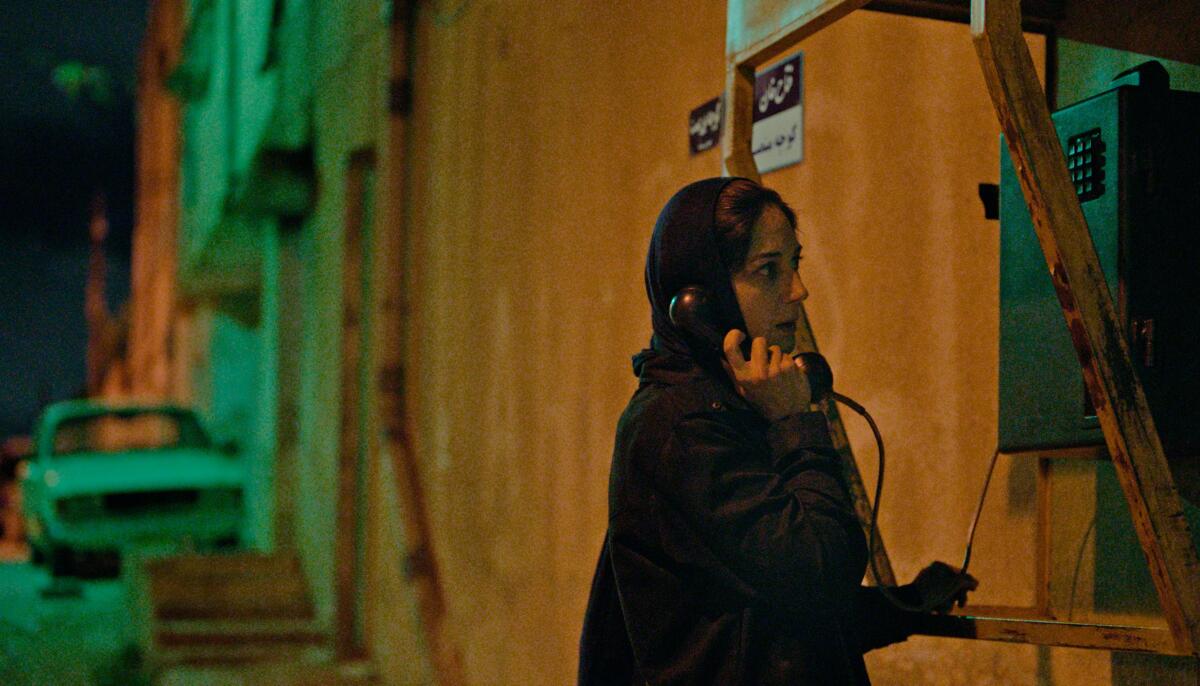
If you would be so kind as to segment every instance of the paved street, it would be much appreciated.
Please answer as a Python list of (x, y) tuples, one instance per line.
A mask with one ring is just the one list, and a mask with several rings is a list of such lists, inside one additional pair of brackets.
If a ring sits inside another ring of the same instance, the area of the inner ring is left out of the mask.
[(125, 607), (125, 590), (120, 579), (89, 579), (81, 582), (82, 593), (79, 597), (43, 598), (39, 592), (48, 585), (49, 578), (45, 570), (24, 562), (0, 562), (0, 684), (7, 686), (105, 686), (125, 683), (128, 677), (116, 674), (113, 667), (124, 646), (129, 643), (131, 630)]

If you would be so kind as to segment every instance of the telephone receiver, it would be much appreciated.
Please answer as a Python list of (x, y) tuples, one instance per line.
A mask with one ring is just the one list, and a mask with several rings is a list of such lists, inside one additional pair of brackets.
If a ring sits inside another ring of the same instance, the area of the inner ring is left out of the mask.
[[(878, 471), (868, 533), (868, 559), (875, 579), (881, 578), (878, 570), (875, 551), (878, 544), (877, 525), (884, 479), (885, 457), (883, 438), (874, 420), (863, 406), (851, 399), (833, 390), (833, 375), (828, 363), (818, 352), (804, 352), (794, 356), (795, 363), (806, 374), (814, 401), (830, 397), (859, 414), (867, 421), (875, 438), (878, 449)], [(714, 304), (706, 290), (697, 286), (689, 286), (680, 290), (672, 299), (669, 306), (669, 316), (673, 324), (695, 339), (697, 344), (706, 346), (723, 358), (723, 344), (725, 332), (720, 330)], [(912, 612), (924, 612), (952, 600), (952, 596), (937, 598), (918, 605), (913, 605), (898, 597), (887, 586), (879, 585), (880, 589), (886, 599), (898, 608)], [(960, 574), (965, 575), (970, 558), (971, 543), (983, 502), (981, 497)], [(748, 359), (750, 355), (750, 339), (742, 342), (742, 354)], [(989, 468), (988, 482), (996, 459), (994, 454), (992, 464)], [(986, 496), (987, 481), (983, 490)]]
[[(688, 286), (681, 289), (672, 299), (669, 306), (669, 316), (673, 324), (723, 357), (723, 343), (726, 332), (720, 330), (713, 302), (705, 289), (698, 286)], [(803, 352), (794, 356), (794, 361), (807, 377), (813, 400), (819, 400), (832, 393), (833, 377), (831, 369), (824, 357), (817, 352)], [(742, 352), (746, 359), (750, 358), (751, 342), (748, 336), (741, 344)]]

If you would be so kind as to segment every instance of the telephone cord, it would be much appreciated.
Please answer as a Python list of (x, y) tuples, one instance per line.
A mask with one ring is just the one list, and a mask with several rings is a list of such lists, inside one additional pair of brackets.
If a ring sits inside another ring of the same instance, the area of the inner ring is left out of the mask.
[[(869, 527), (868, 557), (872, 573), (877, 585), (884, 597), (892, 604), (899, 609), (911, 612), (925, 613), (952, 600), (953, 595), (942, 598), (935, 598), (916, 605), (906, 602), (895, 595), (894, 588), (883, 584), (877, 565), (875, 552), (877, 547), (878, 536), (877, 523), (884, 479), (885, 463), (885, 452), (883, 439), (876, 423), (864, 407), (853, 400), (837, 392), (830, 392), (833, 398), (860, 415), (866, 420), (873, 433), (878, 448), (878, 472)], [(970, 526), (963, 561), (959, 574), (965, 577), (970, 562), (974, 538), (999, 453), (999, 448), (992, 455), (976, 510)]]

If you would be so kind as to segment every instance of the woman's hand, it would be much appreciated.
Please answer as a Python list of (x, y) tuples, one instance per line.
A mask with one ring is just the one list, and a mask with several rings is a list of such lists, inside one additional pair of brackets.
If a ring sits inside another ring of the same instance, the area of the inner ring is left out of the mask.
[(924, 568), (908, 587), (918, 600), (917, 604), (934, 612), (945, 613), (950, 611), (956, 602), (960, 608), (965, 606), (968, 592), (975, 590), (978, 586), (978, 581), (973, 577), (948, 564), (938, 561)]
[(745, 360), (740, 345), (746, 336), (742, 331), (735, 329), (728, 332), (724, 340), (726, 369), (740, 394), (771, 421), (793, 414), (807, 411), (811, 403), (811, 393), (806, 376), (801, 372), (791, 357), (781, 351), (779, 346), (767, 347), (765, 338), (759, 337), (752, 340), (750, 360)]

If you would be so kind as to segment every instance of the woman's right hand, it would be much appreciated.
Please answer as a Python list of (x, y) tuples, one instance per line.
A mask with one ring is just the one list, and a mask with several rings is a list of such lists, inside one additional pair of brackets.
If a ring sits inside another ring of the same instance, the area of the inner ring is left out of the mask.
[(782, 352), (778, 345), (767, 347), (765, 338), (759, 337), (752, 340), (750, 360), (745, 360), (740, 345), (746, 336), (742, 331), (735, 329), (728, 332), (723, 342), (726, 369), (739, 393), (766, 417), (773, 421), (792, 414), (808, 411), (811, 401), (811, 392), (807, 379), (790, 356)]

